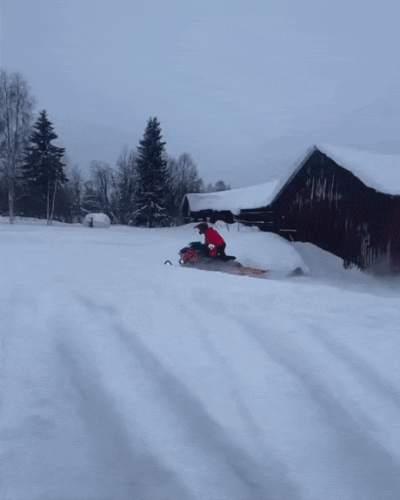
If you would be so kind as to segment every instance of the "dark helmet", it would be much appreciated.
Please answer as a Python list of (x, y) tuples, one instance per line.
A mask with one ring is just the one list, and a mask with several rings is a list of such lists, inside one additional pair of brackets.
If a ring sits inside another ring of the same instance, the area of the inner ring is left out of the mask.
[(208, 227), (208, 224), (204, 222), (202, 222), (194, 226), (196, 227), (194, 228), (199, 230), (199, 234), (203, 234), (207, 231)]

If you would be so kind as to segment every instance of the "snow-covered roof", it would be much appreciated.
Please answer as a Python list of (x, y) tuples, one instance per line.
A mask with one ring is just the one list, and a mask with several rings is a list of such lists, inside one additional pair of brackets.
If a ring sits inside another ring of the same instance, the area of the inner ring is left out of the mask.
[(239, 214), (242, 209), (257, 208), (269, 205), (275, 196), (279, 182), (280, 181), (276, 180), (249, 187), (211, 193), (191, 193), (185, 194), (192, 212), (196, 212), (204, 210), (230, 211), (234, 214)]
[(376, 153), (347, 147), (341, 147), (328, 144), (318, 144), (308, 150), (289, 175), (278, 180), (271, 181), (266, 183), (248, 187), (213, 193), (187, 193), (186, 197), (191, 211), (196, 212), (204, 210), (229, 211), (236, 215), (243, 209), (259, 208), (268, 206), (278, 194), (283, 186), (287, 184), (303, 165), (308, 158), (316, 149), (326, 155), (342, 167), (350, 171), (368, 186), (381, 192), (394, 195), (400, 195), (400, 156)]
[(334, 161), (340, 166), (350, 171), (355, 175), (366, 185), (381, 192), (394, 195), (400, 195), (400, 156), (394, 155), (373, 153), (368, 151), (361, 150), (345, 147), (340, 147), (327, 144), (320, 144), (315, 147)]

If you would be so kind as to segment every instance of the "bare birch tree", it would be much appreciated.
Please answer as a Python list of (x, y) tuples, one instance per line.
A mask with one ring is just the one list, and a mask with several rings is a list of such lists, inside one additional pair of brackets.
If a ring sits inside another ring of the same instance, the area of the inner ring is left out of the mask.
[(186, 193), (201, 192), (203, 188), (203, 181), (199, 176), (196, 164), (189, 153), (182, 153), (177, 159), (170, 157), (168, 159), (168, 164), (170, 191), (169, 210), (172, 217), (178, 222), (180, 217), (180, 208), (182, 200)]
[(138, 182), (138, 175), (136, 165), (137, 155), (134, 150), (128, 151), (128, 147), (124, 147), (117, 161), (116, 166), (117, 168), (115, 176), (115, 189), (113, 195), (113, 203), (119, 223), (126, 224), (131, 224), (134, 219), (134, 213), (135, 209), (134, 204), (134, 200)]
[(1, 68), (0, 73), (0, 169), (8, 190), (8, 207), (10, 223), (14, 223), (14, 207), (15, 189), (19, 170), (23, 163), (24, 157), (24, 151), (28, 141), (33, 115), (33, 110), (35, 102), (34, 98), (31, 96), (28, 84), (24, 77), (18, 72), (10, 73)]
[(100, 161), (94, 160), (90, 163), (91, 171), (91, 179), (84, 184), (85, 192), (83, 202), (83, 208), (87, 211), (98, 211), (103, 212), (115, 220), (115, 217), (112, 210), (112, 198), (115, 187), (114, 173), (108, 163)]
[(71, 170), (69, 176), (70, 181), (69, 186), (71, 205), (72, 215), (77, 221), (82, 222), (82, 204), (83, 196), (84, 182), (81, 170), (77, 165), (74, 165)]

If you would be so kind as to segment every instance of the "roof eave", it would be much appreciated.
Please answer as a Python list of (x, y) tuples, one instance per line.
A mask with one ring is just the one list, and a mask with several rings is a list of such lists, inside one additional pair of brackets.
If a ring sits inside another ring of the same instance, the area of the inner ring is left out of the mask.
[(314, 145), (309, 147), (305, 154), (300, 157), (298, 161), (296, 161), (294, 165), (296, 165), (292, 169), (292, 173), (286, 178), (287, 180), (283, 182), (280, 188), (278, 189), (276, 194), (269, 204), (270, 205), (277, 199), (278, 199), (281, 194), (285, 189), (292, 181), (305, 164), (309, 159), (315, 151), (319, 151), (318, 146)]

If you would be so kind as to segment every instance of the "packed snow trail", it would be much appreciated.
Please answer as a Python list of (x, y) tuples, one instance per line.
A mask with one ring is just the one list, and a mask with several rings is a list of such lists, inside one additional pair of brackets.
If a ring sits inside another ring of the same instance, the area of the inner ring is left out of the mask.
[(308, 278), (285, 280), (259, 280), (162, 265), (166, 254), (180, 248), (188, 237), (184, 229), (159, 231), (115, 228), (98, 232), (80, 228), (1, 227), (2, 283), (1, 294), (2, 338), (1, 364), (2, 398), (2, 500), (119, 500), (144, 499), (237, 500), (270, 499), (279, 500), (398, 500), (400, 496), (400, 370), (398, 365), (400, 292), (369, 280), (347, 283)]

